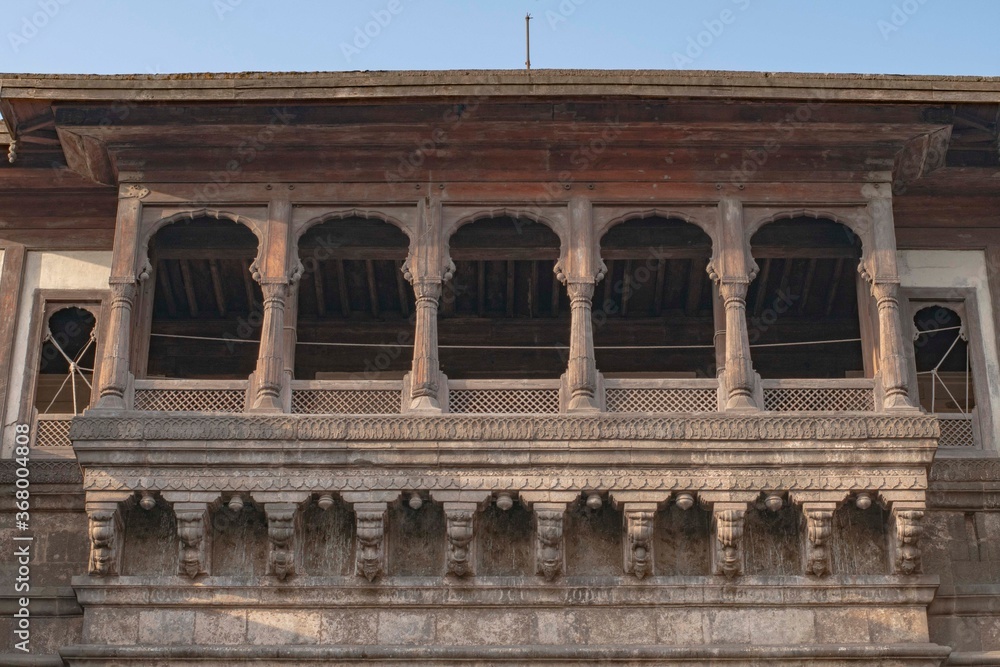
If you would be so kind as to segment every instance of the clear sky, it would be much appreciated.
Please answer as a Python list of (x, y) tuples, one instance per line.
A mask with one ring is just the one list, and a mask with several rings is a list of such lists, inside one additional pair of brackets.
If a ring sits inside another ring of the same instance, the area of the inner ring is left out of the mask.
[(524, 67), (524, 14), (532, 13), (532, 68), (579, 68), (702, 69), (922, 74), (1000, 75), (1000, 0), (328, 0), (3, 0), (0, 16), (0, 71), (35, 73), (158, 73), (224, 71), (321, 71), (401, 69), (515, 69)]

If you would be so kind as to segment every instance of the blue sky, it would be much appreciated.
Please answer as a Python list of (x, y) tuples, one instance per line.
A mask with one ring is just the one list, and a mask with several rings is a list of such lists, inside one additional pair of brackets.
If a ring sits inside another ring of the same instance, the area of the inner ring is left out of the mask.
[(1000, 0), (367, 0), (4, 0), (0, 23), (0, 71), (43, 73), (152, 73), (222, 71), (320, 71), (402, 69), (516, 69), (524, 67), (524, 14), (532, 13), (532, 68), (581, 68), (702, 69), (929, 74), (1000, 75)]

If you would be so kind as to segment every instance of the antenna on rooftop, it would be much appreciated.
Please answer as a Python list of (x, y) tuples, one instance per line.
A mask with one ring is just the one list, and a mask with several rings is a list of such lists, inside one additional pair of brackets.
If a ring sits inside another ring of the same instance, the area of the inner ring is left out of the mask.
[(531, 68), (530, 55), (530, 21), (533, 17), (528, 12), (525, 17), (526, 27), (526, 67), (529, 72)]

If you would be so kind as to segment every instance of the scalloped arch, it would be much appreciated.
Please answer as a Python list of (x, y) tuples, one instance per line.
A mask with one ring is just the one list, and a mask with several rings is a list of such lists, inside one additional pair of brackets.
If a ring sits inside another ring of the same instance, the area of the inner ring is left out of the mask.
[(507, 217), (514, 218), (525, 218), (546, 226), (559, 238), (561, 246), (565, 247), (568, 242), (568, 232), (556, 221), (531, 210), (512, 207), (500, 207), (492, 209), (484, 209), (459, 218), (446, 229), (444, 235), (446, 243), (450, 242), (451, 237), (463, 226), (483, 220)]
[(404, 223), (396, 218), (378, 210), (358, 208), (351, 208), (326, 212), (303, 223), (295, 233), (296, 242), (311, 228), (332, 220), (342, 220), (350, 218), (359, 218), (371, 220), (378, 220), (394, 226), (403, 231), (412, 246), (415, 233)]
[(775, 222), (802, 217), (812, 218), (818, 220), (826, 220), (846, 226), (854, 232), (862, 242), (863, 247), (867, 244), (869, 231), (866, 219), (860, 219), (826, 210), (820, 210), (808, 208), (801, 208), (781, 212), (753, 220), (746, 227), (747, 240), (751, 240), (755, 233), (768, 224)]
[(263, 231), (248, 217), (222, 210), (204, 207), (202, 208), (185, 210), (155, 221), (144, 231), (141, 246), (141, 254), (137, 259), (137, 275), (141, 280), (143, 274), (151, 270), (149, 262), (149, 242), (161, 229), (177, 222), (207, 218), (222, 220), (227, 220), (247, 228), (253, 233), (257, 240), (257, 252), (254, 263), (259, 259), (263, 244)]

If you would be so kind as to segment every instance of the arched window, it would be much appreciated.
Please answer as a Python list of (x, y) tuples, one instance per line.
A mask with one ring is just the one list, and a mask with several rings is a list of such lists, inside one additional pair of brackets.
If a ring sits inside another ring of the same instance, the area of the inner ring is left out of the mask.
[(150, 255), (155, 281), (148, 352), (145, 363), (139, 366), (137, 376), (194, 379), (246, 379), (256, 367), (263, 314), (263, 299), (260, 287), (251, 277), (250, 266), (257, 253), (257, 238), (246, 226), (228, 221), (202, 218), (170, 224), (159, 230), (150, 241)]
[(34, 405), (39, 415), (78, 415), (91, 404), (96, 356), (96, 319), (93, 313), (83, 308), (73, 306), (54, 311), (46, 320), (35, 388)]
[(714, 343), (713, 289), (707, 271), (712, 252), (712, 239), (698, 226), (681, 220), (652, 217), (627, 221), (611, 228), (601, 240), (601, 253), (609, 271), (596, 289), (593, 301), (595, 354), (598, 369), (607, 377), (689, 377), (714, 378), (716, 374)]
[(299, 282), (297, 302), (297, 343), (295, 353), (295, 378), (302, 380), (346, 379), (399, 380), (410, 369), (412, 361), (414, 295), (401, 270), (407, 254), (410, 239), (396, 226), (378, 219), (350, 217), (329, 220), (308, 229), (299, 240), (298, 249), (304, 272)]
[(846, 226), (829, 220), (801, 217), (768, 223), (756, 232), (751, 239), (751, 250), (760, 270), (749, 290), (747, 298), (747, 325), (753, 365), (763, 379), (871, 377), (870, 357), (874, 352), (863, 345), (862, 321), (869, 316), (866, 299), (864, 309), (859, 309), (859, 291), (866, 289), (857, 271), (861, 256), (861, 240)]
[(456, 265), (455, 275), (445, 286), (439, 311), (439, 354), (442, 370), (450, 379), (501, 378), (537, 379), (558, 378), (565, 370), (568, 356), (569, 306), (565, 288), (555, 277), (553, 270), (560, 253), (560, 237), (544, 224), (518, 218), (500, 217), (476, 221), (463, 226), (449, 239), (450, 253)]

